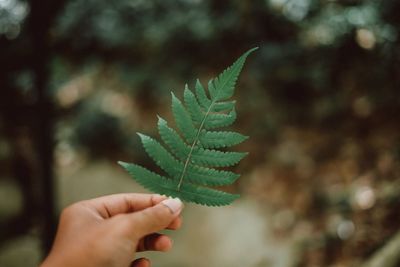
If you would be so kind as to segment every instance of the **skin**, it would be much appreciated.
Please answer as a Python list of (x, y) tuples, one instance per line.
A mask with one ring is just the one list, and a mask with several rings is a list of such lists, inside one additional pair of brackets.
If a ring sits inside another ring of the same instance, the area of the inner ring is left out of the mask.
[(180, 214), (183, 206), (178, 204), (173, 208), (165, 202), (167, 198), (163, 196), (151, 194), (116, 194), (78, 202), (64, 209), (61, 215), (56, 238), (50, 253), (40, 267), (117, 267), (150, 267), (150, 260), (143, 258), (135, 259), (136, 252), (153, 250), (165, 252), (172, 248), (172, 241), (167, 235), (156, 233), (164, 229), (176, 230), (180, 228), (182, 221)]

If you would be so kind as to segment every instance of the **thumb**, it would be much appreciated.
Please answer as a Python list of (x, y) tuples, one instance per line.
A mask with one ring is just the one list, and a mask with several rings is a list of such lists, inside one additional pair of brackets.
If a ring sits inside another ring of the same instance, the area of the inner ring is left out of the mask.
[(183, 207), (182, 201), (178, 198), (167, 198), (161, 202), (156, 205), (140, 211), (128, 215), (129, 217), (131, 227), (132, 235), (133, 236), (139, 239), (151, 233), (159, 231), (165, 228), (177, 217), (178, 217)]

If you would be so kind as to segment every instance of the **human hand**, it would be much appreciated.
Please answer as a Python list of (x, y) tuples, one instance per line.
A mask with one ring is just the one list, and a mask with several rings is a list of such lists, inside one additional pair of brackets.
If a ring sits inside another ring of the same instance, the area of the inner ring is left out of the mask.
[(62, 212), (56, 238), (51, 252), (40, 267), (115, 267), (150, 267), (150, 260), (142, 258), (135, 260), (135, 252), (150, 250), (161, 251), (168, 251), (172, 246), (172, 240), (167, 236), (156, 232), (165, 229), (178, 229), (181, 225), (180, 213), (183, 207), (182, 202), (178, 199), (173, 199), (158, 195), (144, 194), (117, 194), (79, 202), (68, 207)]

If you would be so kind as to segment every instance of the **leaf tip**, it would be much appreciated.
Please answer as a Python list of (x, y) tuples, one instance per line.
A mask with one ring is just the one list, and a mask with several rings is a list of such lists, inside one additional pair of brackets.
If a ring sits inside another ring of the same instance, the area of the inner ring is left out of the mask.
[(166, 120), (161, 117), (162, 116), (157, 115), (158, 121), (158, 125), (166, 124)]
[(125, 168), (130, 164), (122, 161), (117, 161), (118, 164), (124, 168)]
[(139, 132), (137, 132), (137, 134), (141, 139), (142, 140), (146, 138), (147, 138), (147, 136)]
[(172, 104), (173, 106), (180, 103), (182, 102), (180, 101), (179, 98), (178, 99), (172, 91), (171, 90)]
[(259, 47), (256, 47), (252, 48), (247, 51), (243, 54), (244, 59), (245, 58), (251, 54), (253, 52), (259, 49)]

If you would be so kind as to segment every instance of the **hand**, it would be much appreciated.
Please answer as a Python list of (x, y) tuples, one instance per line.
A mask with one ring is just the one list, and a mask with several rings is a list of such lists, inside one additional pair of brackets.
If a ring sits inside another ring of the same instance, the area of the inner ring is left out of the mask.
[(179, 229), (181, 222), (180, 213), (183, 207), (182, 202), (178, 199), (167, 198), (159, 195), (141, 194), (117, 194), (79, 202), (68, 207), (62, 212), (56, 238), (49, 256), (45, 260), (41, 267), (115, 267), (146, 267), (150, 266), (150, 261), (143, 258), (135, 260), (135, 252), (150, 250), (161, 251), (168, 251), (172, 246), (172, 240), (167, 236), (156, 232), (165, 229)]

